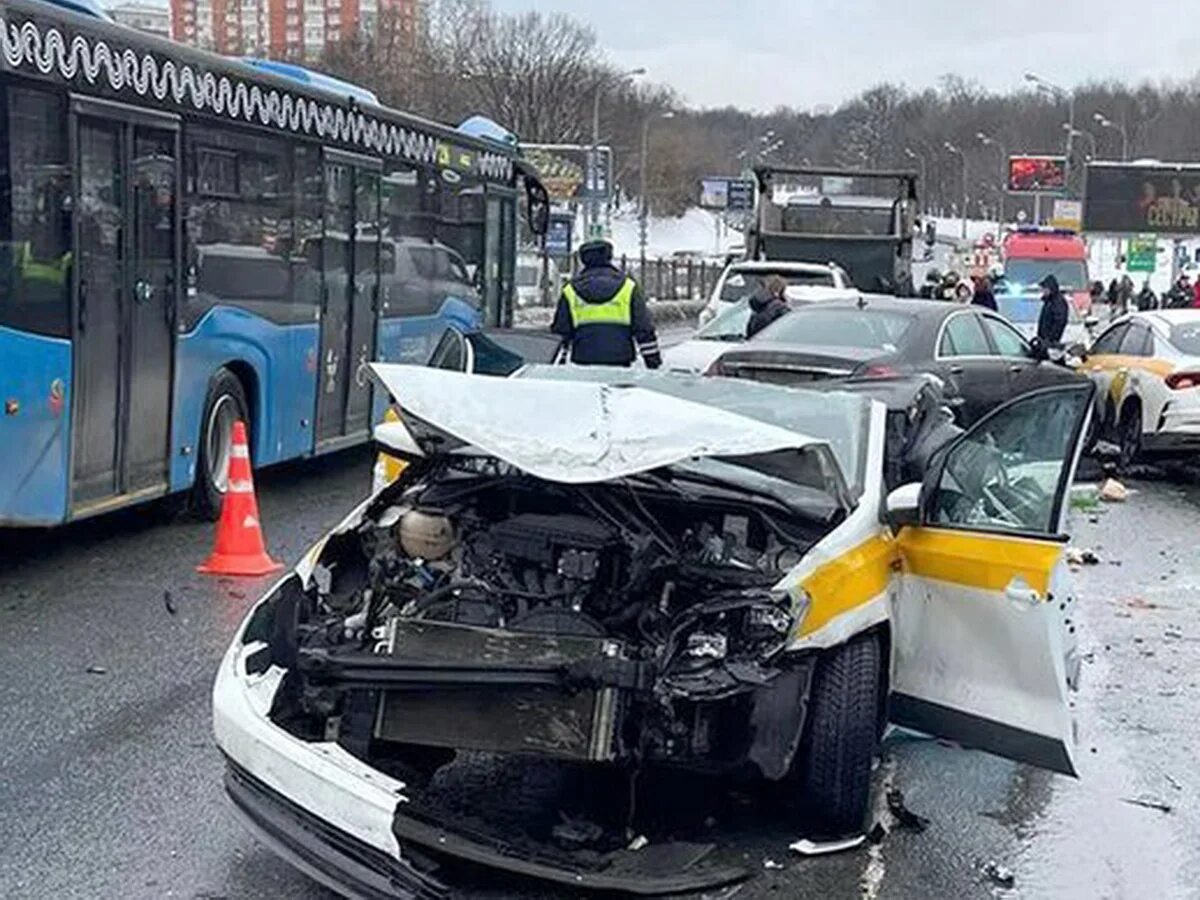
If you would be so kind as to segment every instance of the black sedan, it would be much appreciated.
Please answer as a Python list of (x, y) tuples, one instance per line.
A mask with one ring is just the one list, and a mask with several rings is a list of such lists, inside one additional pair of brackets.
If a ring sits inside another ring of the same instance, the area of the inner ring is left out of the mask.
[(1007, 400), (1040, 387), (1076, 381), (1086, 377), (1058, 363), (1041, 359), (1020, 333), (1000, 315), (984, 308), (936, 301), (910, 300), (864, 295), (854, 300), (833, 300), (793, 310), (738, 348), (727, 351), (709, 368), (711, 374), (793, 385), (833, 379), (879, 378), (918, 373), (933, 374), (943, 381), (945, 395), (960, 425), (969, 425)]

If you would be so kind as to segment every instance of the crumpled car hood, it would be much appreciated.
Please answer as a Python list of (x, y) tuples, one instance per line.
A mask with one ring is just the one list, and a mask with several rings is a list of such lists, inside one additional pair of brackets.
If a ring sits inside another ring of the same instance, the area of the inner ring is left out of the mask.
[[(599, 383), (496, 378), (407, 365), (373, 364), (370, 368), (376, 380), (389, 391), (405, 416), (543, 480), (579, 484), (620, 478), (699, 457), (739, 457), (827, 445), (824, 441), (701, 403), (678, 398), (643, 387)], [(417, 448), (410, 429), (389, 426), (377, 429), (376, 440), (409, 455)]]

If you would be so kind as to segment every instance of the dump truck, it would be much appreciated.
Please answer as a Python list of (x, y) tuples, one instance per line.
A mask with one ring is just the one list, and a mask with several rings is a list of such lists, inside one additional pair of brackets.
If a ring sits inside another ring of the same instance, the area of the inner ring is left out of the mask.
[(747, 237), (747, 256), (751, 259), (836, 263), (848, 272), (858, 290), (907, 296), (913, 295), (912, 254), (917, 211), (917, 176), (914, 172), (853, 170), (830, 168), (763, 166), (754, 169), (758, 185), (758, 203)]

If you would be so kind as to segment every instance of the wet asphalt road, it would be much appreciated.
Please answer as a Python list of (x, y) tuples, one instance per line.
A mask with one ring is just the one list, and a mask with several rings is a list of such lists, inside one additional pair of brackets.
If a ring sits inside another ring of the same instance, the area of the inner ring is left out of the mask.
[[(157, 506), (48, 533), (5, 534), (0, 545), (0, 709), (0, 898), (331, 898), (255, 842), (235, 819), (221, 789), (222, 765), (211, 739), (209, 695), (214, 670), (229, 637), (262, 586), (205, 579), (192, 571), (210, 546), (210, 526), (175, 519)], [(1200, 896), (1200, 772), (1195, 761), (1200, 714), (1200, 558), (1195, 551), (1200, 487), (1143, 479), (1128, 503), (1074, 516), (1075, 544), (1096, 549), (1103, 562), (1079, 571), (1081, 643), (1087, 657), (1077, 703), (1082, 776), (1077, 782), (928, 740), (892, 735), (877, 774), (882, 788), (902, 789), (909, 808), (930, 820), (923, 834), (896, 830), (874, 848), (813, 861), (789, 857), (786, 847), (796, 836), (774, 814), (732, 803), (738, 833), (723, 852), (743, 858), (759, 875), (736, 892), (736, 897), (867, 898), (981, 897), (1162, 898)], [(281, 468), (259, 476), (260, 500), (272, 552), (290, 562), (361, 497), (369, 484), (370, 455), (355, 451), (315, 463)], [(480, 897), (551, 897), (563, 894), (485, 878), (471, 882), (464, 895)], [(1015, 888), (998, 888), (982, 871), (988, 861), (1011, 868)], [(721, 841), (726, 823), (719, 820), (712, 837)], [(1134, 803), (1165, 803), (1168, 813)]]

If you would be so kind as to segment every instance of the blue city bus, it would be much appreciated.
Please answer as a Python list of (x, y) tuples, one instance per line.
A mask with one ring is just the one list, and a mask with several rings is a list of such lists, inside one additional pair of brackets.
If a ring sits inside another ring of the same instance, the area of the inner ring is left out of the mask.
[(385, 405), (361, 369), (370, 360), (423, 362), (446, 325), (507, 325), (511, 316), (519, 210), (525, 208), (534, 233), (545, 231), (545, 193), (513, 142), (474, 127), (471, 134), (384, 108), (366, 91), (292, 66), (228, 59), (134, 32), (87, 13), (84, 0), (63, 4), (7, 0), (0, 7), (0, 403), (0, 525), (54, 525), (162, 496), (188, 492), (201, 515), (216, 515), (223, 494), (233, 421), (246, 420), (256, 467), (321, 454), (367, 440)]

